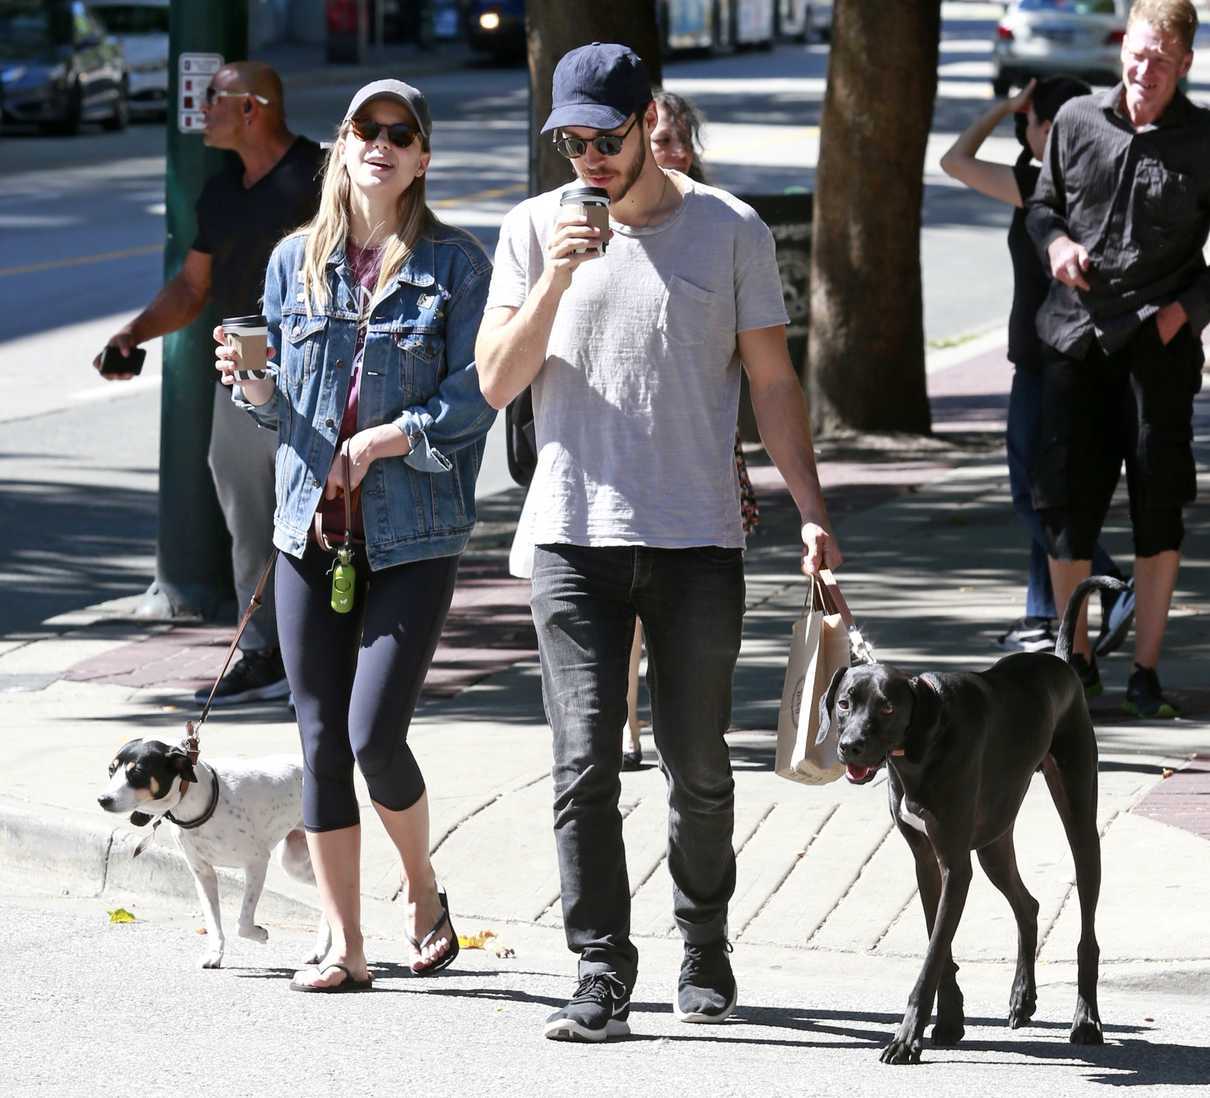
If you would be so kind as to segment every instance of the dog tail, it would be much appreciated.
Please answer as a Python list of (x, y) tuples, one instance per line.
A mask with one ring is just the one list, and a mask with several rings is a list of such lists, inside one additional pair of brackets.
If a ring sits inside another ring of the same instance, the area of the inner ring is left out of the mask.
[(1073, 592), (1064, 612), (1054, 654), (1066, 662), (1070, 662), (1076, 622), (1081, 608), (1089, 593), (1094, 590), (1120, 592), (1127, 590), (1128, 586), (1124, 581), (1108, 576), (1090, 576), (1079, 584)]

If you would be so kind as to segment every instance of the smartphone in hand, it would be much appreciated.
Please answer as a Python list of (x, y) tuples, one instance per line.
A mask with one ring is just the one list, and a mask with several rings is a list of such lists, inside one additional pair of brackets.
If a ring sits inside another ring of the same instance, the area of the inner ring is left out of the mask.
[(132, 348), (128, 356), (123, 356), (119, 348), (114, 345), (109, 345), (103, 350), (99, 372), (103, 375), (126, 374), (137, 375), (141, 373), (142, 368), (147, 352), (141, 348)]

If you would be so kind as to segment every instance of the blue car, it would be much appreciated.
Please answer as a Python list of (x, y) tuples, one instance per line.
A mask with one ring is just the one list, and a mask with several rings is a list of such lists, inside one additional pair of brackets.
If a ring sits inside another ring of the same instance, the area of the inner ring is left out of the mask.
[(79, 0), (0, 0), (0, 117), (6, 123), (35, 124), (64, 133), (75, 133), (85, 121), (99, 121), (106, 129), (122, 130), (128, 121), (128, 74), (121, 48), (87, 6)]

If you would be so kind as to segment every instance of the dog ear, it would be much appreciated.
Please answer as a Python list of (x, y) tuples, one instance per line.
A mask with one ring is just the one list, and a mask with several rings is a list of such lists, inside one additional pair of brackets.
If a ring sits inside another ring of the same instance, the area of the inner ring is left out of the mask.
[(198, 781), (192, 764), (187, 753), (179, 747), (173, 747), (169, 752), (167, 758), (169, 765), (182, 779), (194, 783)]
[(913, 696), (911, 717), (905, 733), (905, 747), (910, 761), (917, 762), (921, 760), (927, 742), (939, 724), (942, 710), (942, 701), (938, 693), (918, 675), (908, 680)]
[(824, 708), (830, 719), (834, 719), (834, 705), (841, 683), (850, 668), (843, 666), (838, 668), (834, 673), (825, 696)]
[(141, 828), (147, 826), (152, 820), (151, 816), (141, 812), (135, 811), (129, 816), (129, 821), (132, 826)]

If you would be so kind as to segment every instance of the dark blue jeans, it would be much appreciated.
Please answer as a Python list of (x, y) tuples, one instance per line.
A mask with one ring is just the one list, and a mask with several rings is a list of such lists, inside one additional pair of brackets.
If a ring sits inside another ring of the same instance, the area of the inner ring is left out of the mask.
[(669, 549), (548, 545), (535, 550), (532, 605), (541, 656), (545, 710), (553, 733), (554, 825), (561, 880), (563, 918), (569, 948), (580, 956), (579, 975), (611, 970), (632, 987), (637, 974), (637, 951), (630, 939), (630, 894), (619, 810), (622, 729), (625, 725), (628, 661), (636, 614), (644, 626), (654, 736), (669, 792), (668, 863), (673, 882), (674, 916), (685, 941), (701, 944), (717, 941), (727, 933), (727, 907), (736, 883), (733, 847), (734, 785), (724, 734), (730, 722), (732, 678), (741, 640), (745, 588), (741, 550), (712, 547)]
[[(1031, 480), (1039, 443), (1042, 406), (1042, 371), (1015, 366), (1008, 408), (1006, 443), (1011, 495), (1014, 509), (1030, 535), (1030, 552), (1026, 601), (1026, 616), (1041, 618), (1057, 618), (1048, 566), (1047, 541), (1040, 513), (1033, 508)], [(1092, 570), (1094, 574), (1121, 576), (1121, 572), (1099, 542), (1095, 549)]]

